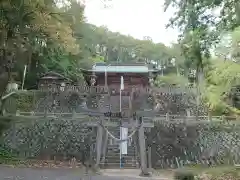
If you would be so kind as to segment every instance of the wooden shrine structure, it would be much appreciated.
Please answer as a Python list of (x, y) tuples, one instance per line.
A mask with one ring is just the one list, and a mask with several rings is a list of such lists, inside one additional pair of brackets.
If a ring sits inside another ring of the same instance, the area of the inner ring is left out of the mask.
[(51, 85), (51, 87), (56, 86), (64, 86), (68, 85), (73, 84), (72, 80), (68, 78), (67, 78), (61, 74), (54, 72), (51, 71), (41, 75), (38, 81), (38, 89), (42, 89), (47, 88)]

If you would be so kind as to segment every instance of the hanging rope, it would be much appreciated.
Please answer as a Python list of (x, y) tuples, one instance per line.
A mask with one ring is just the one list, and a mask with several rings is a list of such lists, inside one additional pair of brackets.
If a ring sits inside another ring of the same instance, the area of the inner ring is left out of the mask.
[(107, 128), (100, 123), (98, 123), (100, 126), (104, 128), (105, 131), (106, 129), (107, 134), (112, 138), (118, 142), (122, 142), (127, 141), (136, 133), (136, 131), (144, 124), (142, 123), (135, 127), (135, 128), (131, 134), (129, 135), (128, 136), (126, 139), (121, 139), (117, 138), (110, 132), (109, 131)]

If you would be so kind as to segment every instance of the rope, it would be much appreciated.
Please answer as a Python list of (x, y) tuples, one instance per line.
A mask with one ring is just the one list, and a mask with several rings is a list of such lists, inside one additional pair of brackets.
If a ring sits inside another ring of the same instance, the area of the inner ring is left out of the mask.
[[(111, 138), (120, 143), (126, 141), (127, 141), (135, 134), (137, 130), (141, 127), (142, 123), (140, 125), (136, 126), (132, 133), (129, 135), (128, 136), (126, 139), (121, 139), (117, 138), (110, 132), (109, 131), (106, 127), (99, 122), (97, 123), (105, 130), (106, 130), (107, 133)], [(109, 103), (110, 101), (110, 96), (107, 96)], [(109, 107), (111, 112), (111, 105)]]
[(118, 142), (121, 142), (128, 141), (136, 132), (143, 124), (142, 122), (140, 125), (136, 126), (132, 133), (129, 135), (128, 136), (126, 139), (121, 139), (117, 138), (111, 133), (110, 133), (108, 129), (100, 123), (98, 124), (105, 129), (109, 136)]

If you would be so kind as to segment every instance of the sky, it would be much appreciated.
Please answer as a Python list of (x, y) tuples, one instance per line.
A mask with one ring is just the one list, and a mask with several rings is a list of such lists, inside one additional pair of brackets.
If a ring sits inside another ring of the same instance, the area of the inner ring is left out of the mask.
[(85, 16), (88, 22), (95, 25), (100, 26), (106, 26), (110, 30), (114, 32), (119, 32), (126, 35), (130, 35), (138, 39), (143, 39), (144, 36), (148, 36), (152, 38), (153, 41), (157, 43), (160, 42), (169, 45), (177, 40), (178, 32), (176, 29), (166, 29), (165, 26), (168, 22), (169, 19), (174, 12), (173, 8), (165, 12), (163, 10), (163, 6), (164, 0), (112, 0), (106, 3), (109, 0), (105, 0), (105, 4), (110, 6), (108, 8), (104, 7), (104, 0), (85, 0), (86, 7), (85, 8)]

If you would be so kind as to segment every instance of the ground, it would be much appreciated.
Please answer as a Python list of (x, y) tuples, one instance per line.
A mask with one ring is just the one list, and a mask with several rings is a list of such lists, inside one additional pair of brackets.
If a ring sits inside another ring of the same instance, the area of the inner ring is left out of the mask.
[(82, 171), (75, 169), (59, 169), (33, 168), (23, 168), (3, 167), (4, 166), (0, 167), (0, 179), (3, 180), (82, 180), (115, 180), (131, 180), (146, 179), (151, 180), (149, 179), (162, 180), (168, 180), (168, 178), (159, 176), (157, 177), (146, 178), (140, 177), (138, 175), (140, 171), (138, 170), (107, 170), (103, 171), (101, 175), (93, 175), (89, 178), (83, 175)]

